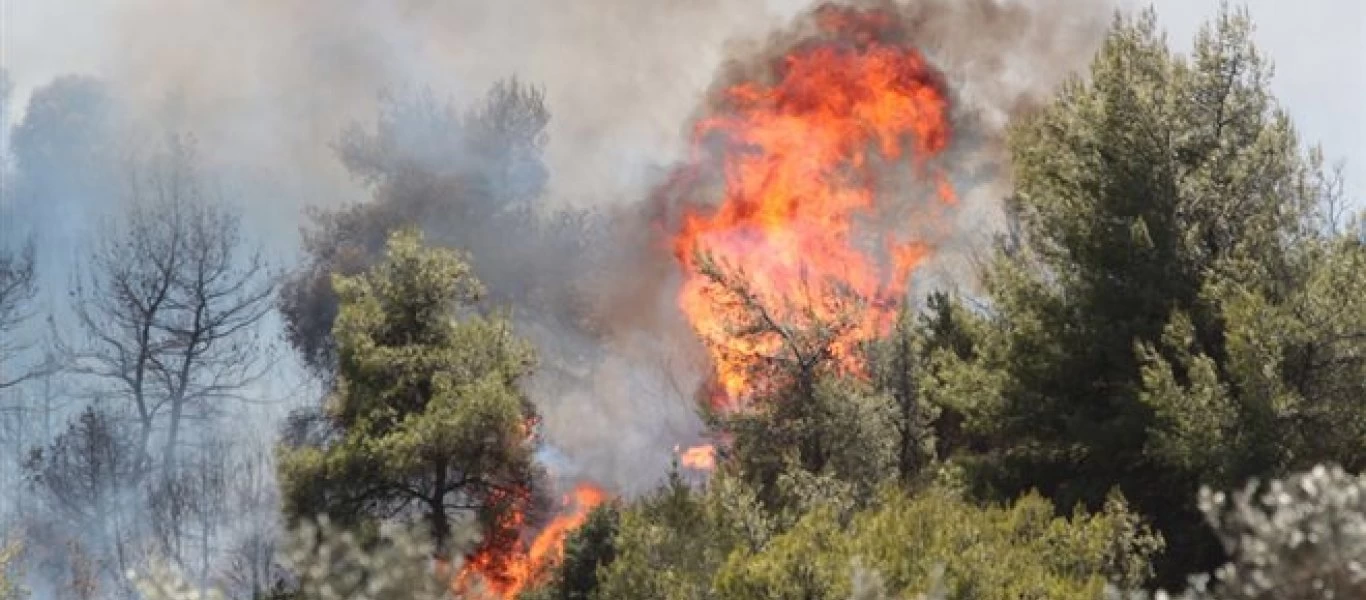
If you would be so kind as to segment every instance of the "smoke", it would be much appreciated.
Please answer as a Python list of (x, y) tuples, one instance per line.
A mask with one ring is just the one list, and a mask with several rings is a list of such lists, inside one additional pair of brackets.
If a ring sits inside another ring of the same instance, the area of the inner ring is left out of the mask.
[[(689, 445), (701, 432), (692, 397), (707, 370), (674, 304), (678, 274), (660, 234), (679, 207), (650, 201), (670, 164), (684, 157), (691, 121), (705, 113), (712, 94), (737, 78), (761, 71), (812, 28), (806, 0), (694, 0), (689, 2), (625, 0), (406, 0), (182, 2), (171, 0), (83, 0), (8, 6), (6, 61), (17, 98), (85, 94), (101, 118), (196, 134), (201, 155), (246, 210), (246, 224), (286, 261), (293, 258), (305, 206), (338, 207), (371, 199), (372, 188), (354, 179), (334, 150), (342, 132), (355, 123), (372, 123), (384, 92), (426, 86), (462, 107), (476, 101), (493, 82), (511, 75), (544, 88), (549, 111), (545, 203), (572, 211), (594, 209), (597, 226), (585, 232), (583, 256), (527, 254), (520, 231), (487, 231), (473, 258), (482, 276), (498, 279), (501, 264), (533, 262), (540, 267), (508, 278), (507, 289), (529, 284), (568, 288), (590, 300), (584, 312), (566, 309), (545, 317), (518, 315), (518, 323), (540, 348), (545, 368), (529, 387), (543, 413), (550, 466), (561, 479), (587, 478), (620, 492), (634, 493), (658, 483), (678, 444)], [(935, 259), (920, 272), (911, 294), (921, 296), (933, 286), (970, 286), (972, 258), (1000, 228), (999, 201), (1010, 189), (1004, 142), (1006, 120), (1032, 109), (1068, 75), (1088, 62), (1104, 31), (1111, 6), (1094, 0), (863, 0), (900, 15), (908, 35), (945, 76), (955, 105), (955, 143), (943, 160), (962, 199), (948, 219), (920, 232), (936, 244)], [(31, 214), (56, 223), (82, 222), (107, 207), (97, 199), (107, 179), (19, 199), (47, 207)], [(87, 140), (97, 134), (99, 144), (135, 145), (157, 135), (126, 136), (81, 128), (52, 130), (84, 160)], [(16, 165), (21, 179), (70, 180), (58, 156), (40, 166)], [(64, 72), (76, 64), (97, 80), (44, 81)], [(33, 103), (15, 126), (21, 130), (42, 112)], [(31, 147), (45, 147), (47, 129), (34, 128)], [(43, 194), (73, 197), (51, 203)], [(469, 231), (455, 225), (446, 238)]]
[[(579, 207), (622, 204), (645, 194), (651, 164), (668, 162), (680, 146), (678, 131), (720, 57), (721, 42), (734, 34), (766, 30), (773, 22), (769, 8), (758, 2), (643, 3), (632, 0), (599, 0), (595, 2), (374, 0), (335, 2), (255, 0), (226, 3), (186, 3), (167, 0), (80, 0), (63, 3), (6, 3), (3, 58), (15, 93), (5, 107), (17, 134), (5, 138), (26, 159), (16, 164), (16, 187), (4, 194), (5, 238), (36, 235), (47, 306), (62, 306), (71, 264), (96, 223), (118, 207), (120, 162), (159, 142), (163, 131), (189, 131), (197, 137), (204, 168), (246, 212), (246, 223), (281, 263), (293, 262), (306, 206), (337, 207), (370, 199), (370, 189), (352, 179), (333, 147), (352, 123), (372, 123), (383, 93), (425, 86), (459, 106), (472, 104), (495, 80), (514, 74), (547, 90), (552, 112), (546, 158), (553, 177), (545, 199), (555, 205)], [(565, 346), (560, 357), (597, 342), (569, 329), (536, 336), (539, 344)], [(487, 256), (480, 261), (495, 269), (500, 257)], [(585, 393), (569, 404), (593, 405)]]
[[(226, 3), (187, 3), (168, 0), (85, 0), (58, 8), (26, 4), (7, 9), (55, 37), (97, 14), (98, 31), (63, 41), (65, 54), (117, 88), (141, 116), (191, 130), (226, 163), (267, 171), (281, 180), (307, 183), (299, 197), (258, 204), (264, 214), (295, 223), (301, 206), (363, 199), (328, 147), (345, 125), (374, 114), (379, 91), (430, 85), (439, 95), (473, 99), (497, 79), (515, 74), (548, 89), (554, 113), (549, 158), (556, 174), (554, 198), (581, 204), (628, 200), (629, 183), (642, 184), (641, 164), (667, 158), (677, 147), (677, 130), (705, 83), (725, 38), (769, 29), (774, 18), (763, 2), (594, 0), (589, 2), (385, 0), (327, 2), (254, 0)], [(27, 55), (21, 45), (11, 54), (17, 77), (25, 76), (22, 66), (49, 43)]]
[[(690, 403), (687, 381), (622, 384), (606, 373), (616, 370), (636, 381), (652, 370), (639, 361), (687, 362), (641, 357), (639, 336), (686, 347), (687, 332), (671, 314), (671, 263), (654, 235), (661, 208), (641, 205), (669, 163), (683, 156), (688, 125), (719, 87), (766, 64), (810, 29), (809, 8), (798, 0), (663, 2), (604, 0), (585, 2), (506, 1), (356, 0), (347, 3), (259, 0), (220, 4), (143, 0), (87, 0), (86, 11), (45, 9), (37, 3), (11, 8), (49, 32), (76, 31), (75, 19), (99, 15), (97, 30), (65, 41), (68, 62), (85, 63), (120, 100), (129, 120), (196, 133), (203, 156), (230, 183), (269, 246), (288, 256), (306, 206), (334, 207), (367, 199), (368, 190), (352, 179), (332, 148), (343, 130), (376, 114), (382, 92), (424, 86), (468, 104), (497, 79), (514, 74), (545, 89), (550, 110), (547, 201), (556, 206), (604, 208), (610, 215), (591, 276), (564, 265), (563, 279), (594, 278), (600, 310), (614, 319), (609, 334), (564, 325), (537, 332), (538, 343), (568, 347), (559, 357), (588, 347), (614, 367), (582, 375), (593, 384), (546, 404), (552, 440), (569, 437), (566, 446), (612, 445), (635, 434), (658, 441), (659, 452), (592, 449), (587, 454), (612, 454), (609, 482), (640, 481), (662, 464), (675, 441), (661, 439), (660, 421), (676, 433), (698, 427), (675, 403)], [(1002, 139), (1005, 119), (1028, 109), (1089, 57), (1106, 25), (1107, 3), (1082, 0), (1043, 0), (1039, 2), (863, 0), (900, 15), (909, 35), (947, 76), (958, 113), (952, 173), (964, 200), (949, 225), (936, 232), (936, 260), (919, 273), (919, 286), (961, 284), (972, 257), (998, 228), (997, 202), (1008, 190)], [(25, 77), (26, 46), (11, 51), (16, 76)], [(653, 389), (682, 389), (664, 404), (652, 406)], [(581, 432), (592, 422), (611, 435), (590, 443)], [(641, 468), (619, 467), (630, 460), (646, 460)]]
[(1084, 68), (1097, 50), (1116, 8), (1111, 1), (1041, 0), (1030, 2), (1002, 2), (994, 0), (936, 1), (918, 2), (872, 0), (862, 4), (887, 7), (900, 13), (911, 37), (946, 76), (955, 107), (954, 143), (942, 162), (950, 170), (962, 203), (924, 235), (936, 246), (930, 261), (917, 271), (912, 291), (921, 297), (932, 288), (954, 288), (970, 293), (977, 291), (976, 268), (1004, 226), (1001, 202), (1011, 191), (1006, 139), (1008, 122), (1039, 107), (1065, 79)]
[[(1105, 3), (1055, 0), (1026, 4), (980, 0), (906, 1), (873, 0), (855, 3), (898, 14), (904, 38), (916, 44), (945, 76), (954, 106), (954, 143), (940, 161), (959, 192), (960, 203), (945, 213), (923, 200), (932, 195), (890, 188), (893, 208), (877, 217), (891, 222), (879, 224), (918, 236), (934, 246), (931, 260), (919, 269), (911, 293), (917, 301), (934, 288), (976, 289), (975, 266), (1003, 226), (1000, 202), (1010, 191), (1006, 145), (1007, 121), (1035, 109), (1064, 79), (1085, 65), (1102, 39), (1111, 13)], [(695, 339), (677, 315), (677, 270), (660, 229), (669, 230), (684, 207), (664, 189), (647, 200), (612, 209), (607, 231), (593, 243), (604, 248), (592, 271), (574, 273), (573, 279), (607, 273), (595, 281), (595, 307), (609, 316), (607, 327), (586, 336), (603, 360), (577, 377), (577, 385), (558, 380), (542, 398), (551, 440), (562, 447), (579, 474), (627, 491), (654, 485), (675, 444), (695, 442), (700, 426), (688, 413), (705, 372)], [(812, 34), (814, 9), (806, 7), (775, 31), (729, 38), (709, 83), (685, 120), (684, 137), (695, 120), (705, 117), (721, 91), (738, 82), (769, 77), (775, 61)], [(661, 171), (655, 171), (654, 186), (665, 185)], [(552, 181), (560, 175), (552, 165)]]

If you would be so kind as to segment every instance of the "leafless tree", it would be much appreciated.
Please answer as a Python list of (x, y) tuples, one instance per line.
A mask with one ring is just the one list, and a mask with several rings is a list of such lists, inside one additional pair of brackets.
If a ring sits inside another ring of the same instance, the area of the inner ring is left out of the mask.
[(133, 451), (118, 420), (91, 406), (71, 421), (65, 431), (57, 436), (50, 445), (32, 450), (27, 463), (30, 480), (67, 522), (86, 526), (100, 520), (101, 514), (117, 503), (118, 488), (124, 485), (135, 467)]
[(32, 347), (32, 340), (19, 331), (25, 322), (34, 315), (32, 304), (37, 292), (34, 243), (30, 240), (19, 248), (0, 247), (0, 389), (10, 388), (26, 381), (51, 372), (52, 363), (46, 361), (35, 365), (18, 366), (23, 360), (22, 355)]
[(116, 395), (127, 402), (139, 422), (139, 454), (148, 465), (154, 461), (150, 447), (155, 432), (161, 431), (160, 469), (169, 478), (174, 471), (180, 438), (188, 418), (211, 415), (224, 401), (242, 398), (241, 392), (264, 375), (271, 365), (258, 327), (271, 308), (276, 279), (260, 251), (246, 247), (239, 216), (207, 191), (197, 168), (194, 142), (183, 138), (172, 138), (165, 153), (128, 169), (129, 206), (123, 219), (107, 224), (89, 256), (74, 291), (74, 312), (87, 341), (77, 346), (66, 345), (75, 371), (115, 382)]
[(254, 444), (241, 448), (233, 461), (228, 480), (228, 515), (232, 523), (229, 534), (231, 541), (227, 549), (228, 557), (221, 577), (223, 589), (232, 597), (250, 599), (265, 597), (271, 588), (280, 583), (283, 572), (277, 556), (278, 536), (281, 530), (279, 498), (275, 480), (276, 469), (273, 450), (270, 444)]

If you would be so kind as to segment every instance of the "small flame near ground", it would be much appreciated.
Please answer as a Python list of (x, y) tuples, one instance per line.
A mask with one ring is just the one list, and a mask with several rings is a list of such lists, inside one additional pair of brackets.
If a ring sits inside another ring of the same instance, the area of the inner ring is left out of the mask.
[[(560, 514), (553, 519), (527, 543), (520, 544), (510, 555), (495, 556), (487, 551), (479, 551), (467, 558), (460, 571), (451, 581), (451, 590), (457, 598), (477, 598), (481, 600), (510, 600), (523, 590), (546, 575), (548, 569), (562, 559), (566, 536), (585, 522), (589, 513), (607, 499), (607, 493), (592, 484), (579, 483), (570, 494), (563, 496)], [(512, 517), (520, 525), (526, 517), (517, 511)]]
[[(927, 245), (906, 237), (899, 224), (866, 223), (879, 206), (878, 187), (890, 167), (905, 166), (916, 181), (926, 182), (945, 206), (956, 201), (946, 173), (930, 161), (948, 147), (951, 138), (950, 107), (942, 77), (908, 41), (895, 13), (826, 5), (814, 12), (818, 34), (793, 46), (765, 75), (727, 87), (713, 101), (712, 113), (695, 124), (694, 160), (676, 171), (666, 192), (680, 194), (688, 207), (672, 240), (674, 254), (685, 276), (677, 303), (708, 349), (719, 391), (710, 399), (715, 410), (740, 410), (764, 388), (755, 367), (785, 351), (782, 334), (746, 332), (744, 324), (753, 322), (756, 304), (766, 319), (790, 331), (851, 318), (825, 349), (839, 369), (852, 375), (865, 373), (856, 347), (887, 332), (905, 295), (911, 273), (930, 253)], [(748, 304), (707, 275), (703, 255), (744, 282), (750, 296)], [(698, 183), (718, 171), (725, 185), (719, 203), (709, 200), (716, 194)]]

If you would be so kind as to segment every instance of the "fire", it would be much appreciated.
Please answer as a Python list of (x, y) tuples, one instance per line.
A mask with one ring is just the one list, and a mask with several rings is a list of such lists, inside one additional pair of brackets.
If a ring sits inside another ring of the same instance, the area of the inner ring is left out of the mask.
[(716, 449), (714, 445), (708, 444), (688, 448), (679, 452), (679, 458), (680, 462), (684, 467), (699, 471), (704, 471), (709, 472), (714, 470), (716, 465)]
[[(797, 45), (763, 77), (729, 86), (715, 99), (713, 112), (695, 125), (695, 159), (674, 178), (689, 186), (693, 206), (706, 193), (693, 183), (708, 169), (718, 169), (725, 185), (718, 206), (687, 211), (671, 243), (685, 276), (678, 303), (691, 325), (707, 345), (720, 389), (717, 408), (739, 408), (757, 387), (753, 372), (757, 362), (784, 352), (784, 341), (778, 332), (736, 331), (739, 324), (752, 322), (756, 304), (769, 320), (793, 330), (842, 317), (854, 319), (823, 349), (844, 372), (862, 373), (856, 346), (884, 333), (893, 321), (912, 272), (928, 254), (927, 246), (889, 232), (863, 226), (878, 206), (878, 183), (887, 166), (908, 157), (911, 176), (928, 183), (943, 203), (955, 202), (947, 176), (929, 162), (950, 144), (950, 109), (942, 78), (904, 38), (894, 15), (883, 11), (826, 6), (815, 13), (819, 35)], [(706, 274), (700, 257), (705, 253), (743, 280), (751, 297), (748, 307)], [(850, 297), (860, 303), (850, 318)]]
[[(566, 536), (585, 522), (592, 509), (603, 503), (607, 497), (604, 491), (590, 484), (581, 483), (569, 494), (563, 497), (561, 513), (532, 538), (529, 544), (520, 543), (512, 553), (504, 555), (483, 548), (467, 558), (460, 571), (452, 581), (451, 587), (456, 597), (471, 597), (476, 579), (481, 582), (487, 599), (511, 599), (544, 574), (546, 569), (562, 559)], [(518, 528), (524, 524), (525, 516), (521, 511), (513, 511), (509, 517)]]

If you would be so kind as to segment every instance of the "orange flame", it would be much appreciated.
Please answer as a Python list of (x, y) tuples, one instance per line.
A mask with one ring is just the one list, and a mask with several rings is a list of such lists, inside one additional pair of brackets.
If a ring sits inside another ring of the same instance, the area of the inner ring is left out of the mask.
[(716, 466), (716, 449), (714, 445), (707, 444), (692, 447), (682, 450), (679, 454), (679, 458), (680, 462), (684, 467), (699, 471), (704, 471), (709, 472), (714, 470)]
[[(510, 555), (501, 555), (483, 548), (467, 558), (460, 571), (452, 581), (451, 588), (456, 597), (509, 600), (544, 575), (547, 569), (562, 558), (566, 536), (585, 522), (589, 513), (608, 498), (604, 491), (590, 484), (582, 483), (562, 499), (562, 511), (531, 540), (530, 544), (519, 544)], [(519, 528), (525, 520), (524, 514), (515, 510), (510, 517)], [(483, 584), (483, 596), (476, 596), (476, 580)]]
[[(820, 35), (793, 48), (763, 81), (747, 81), (724, 89), (714, 112), (695, 125), (695, 161), (675, 176), (687, 186), (707, 167), (719, 167), (725, 186), (719, 206), (709, 210), (689, 209), (673, 239), (673, 250), (686, 276), (678, 299), (682, 311), (707, 346), (721, 391), (716, 408), (740, 408), (756, 387), (755, 362), (782, 352), (784, 341), (779, 333), (736, 332), (753, 314), (733, 294), (701, 271), (700, 252), (743, 279), (753, 300), (775, 322), (794, 329), (847, 317), (851, 296), (866, 304), (824, 350), (844, 372), (863, 373), (856, 346), (887, 332), (913, 271), (928, 254), (927, 246), (886, 233), (855, 231), (856, 219), (871, 216), (877, 205), (878, 166), (894, 162), (909, 152), (913, 176), (930, 182), (942, 202), (954, 203), (954, 193), (946, 175), (928, 162), (946, 148), (950, 140), (949, 105), (942, 80), (915, 48), (903, 41), (893, 16), (883, 11), (825, 6), (816, 12)], [(719, 153), (707, 154), (703, 141), (709, 148), (721, 141)], [(863, 248), (872, 236), (876, 248)]]

